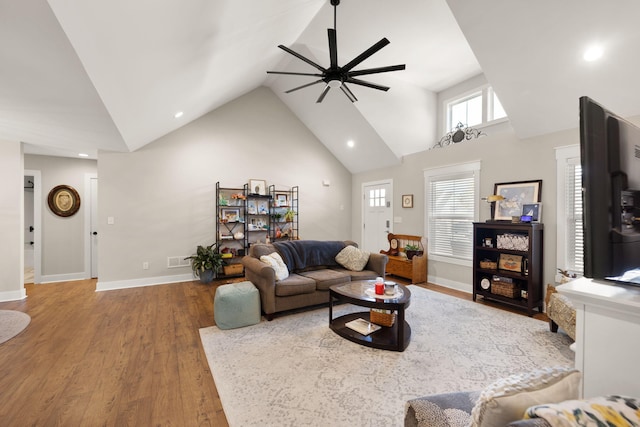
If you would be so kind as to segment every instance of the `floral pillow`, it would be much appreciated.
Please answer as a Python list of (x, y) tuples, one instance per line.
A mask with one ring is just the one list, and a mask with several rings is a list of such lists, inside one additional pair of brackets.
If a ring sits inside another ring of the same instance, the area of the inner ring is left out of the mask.
[(640, 426), (640, 400), (630, 397), (612, 395), (612, 396), (597, 397), (585, 400), (569, 400), (554, 404), (548, 404), (533, 406), (527, 409), (524, 419), (541, 418), (553, 426), (564, 427), (587, 426)]

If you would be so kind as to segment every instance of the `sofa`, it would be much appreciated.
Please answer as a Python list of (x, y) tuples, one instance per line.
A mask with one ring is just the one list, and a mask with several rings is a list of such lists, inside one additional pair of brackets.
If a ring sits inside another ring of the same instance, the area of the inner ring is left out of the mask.
[[(383, 254), (370, 253), (359, 250), (355, 242), (346, 241), (291, 240), (266, 244), (252, 244), (249, 253), (242, 260), (246, 279), (252, 282), (259, 290), (262, 310), (267, 320), (271, 320), (274, 314), (294, 309), (329, 303), (329, 286), (359, 280), (371, 280), (377, 277), (384, 277), (388, 257)], [(275, 264), (271, 265), (267, 262), (273, 262), (273, 258), (277, 259)], [(335, 259), (338, 255), (342, 264)]]

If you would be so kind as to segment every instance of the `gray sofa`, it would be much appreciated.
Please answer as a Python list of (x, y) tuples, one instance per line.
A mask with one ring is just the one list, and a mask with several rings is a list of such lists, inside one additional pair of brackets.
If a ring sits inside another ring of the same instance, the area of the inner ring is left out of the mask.
[[(246, 278), (252, 282), (259, 290), (262, 310), (269, 321), (273, 318), (273, 314), (285, 311), (329, 302), (329, 287), (333, 285), (358, 280), (370, 280), (379, 276), (384, 277), (388, 257), (383, 254), (370, 253), (368, 262), (362, 271), (354, 271), (346, 269), (336, 262), (335, 257), (345, 247), (349, 245), (357, 247), (357, 244), (351, 241), (333, 241), (295, 240), (291, 241), (275, 242), (271, 244), (255, 244), (250, 247), (249, 254), (242, 258)], [(274, 269), (260, 261), (260, 257), (278, 251), (289, 271), (289, 277), (283, 280), (276, 280)]]

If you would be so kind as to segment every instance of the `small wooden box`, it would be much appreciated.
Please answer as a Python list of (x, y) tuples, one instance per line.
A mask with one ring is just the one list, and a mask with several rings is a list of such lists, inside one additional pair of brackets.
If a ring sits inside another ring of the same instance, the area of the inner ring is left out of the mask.
[(242, 274), (243, 272), (243, 265), (238, 263), (234, 264), (232, 264), (223, 266), (225, 276), (226, 275), (235, 275)]
[(480, 268), (487, 269), (493, 269), (493, 270), (497, 269), (497, 262), (486, 260), (482, 260), (484, 261), (480, 261)]

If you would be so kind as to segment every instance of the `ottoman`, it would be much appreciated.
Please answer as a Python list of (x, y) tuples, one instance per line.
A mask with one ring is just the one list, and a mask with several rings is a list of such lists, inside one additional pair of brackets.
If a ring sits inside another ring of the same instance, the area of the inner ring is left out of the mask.
[(261, 311), (259, 291), (250, 281), (244, 281), (242, 282), (222, 285), (217, 288), (214, 299), (214, 318), (217, 327), (221, 329), (232, 329), (251, 325), (259, 323), (261, 318), (260, 309)]

